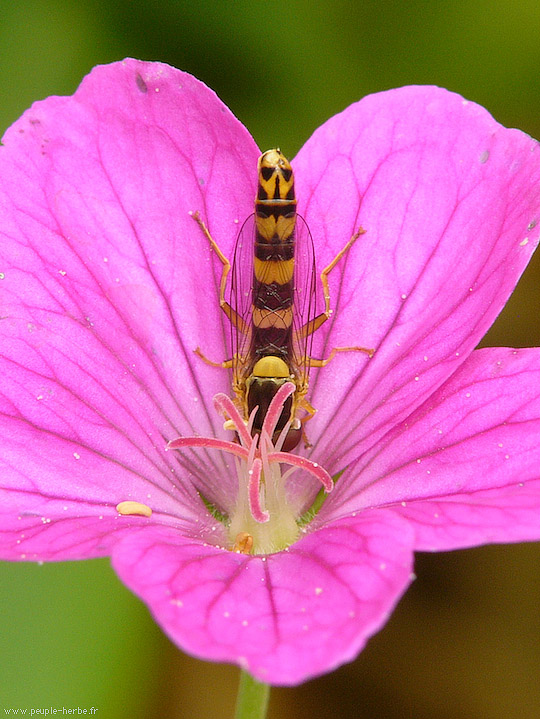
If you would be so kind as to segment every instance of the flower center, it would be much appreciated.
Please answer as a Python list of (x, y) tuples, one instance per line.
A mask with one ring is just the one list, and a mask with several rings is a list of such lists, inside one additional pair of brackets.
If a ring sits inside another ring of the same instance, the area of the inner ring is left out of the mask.
[(280, 451), (290, 426), (285, 426), (275, 446), (271, 439), (287, 398), (295, 391), (294, 383), (286, 383), (278, 390), (267, 411), (260, 435), (251, 436), (250, 430), (254, 415), (258, 408), (254, 410), (247, 426), (230, 398), (220, 393), (214, 397), (214, 404), (217, 410), (227, 416), (237, 432), (240, 444), (212, 438), (194, 437), (182, 437), (169, 442), (167, 449), (180, 449), (188, 447), (214, 448), (231, 453), (237, 457), (238, 477), (238, 492), (227, 522), (230, 547), (233, 551), (260, 554), (271, 554), (286, 548), (296, 541), (300, 532), (297, 513), (287, 499), (286, 482), (289, 472), (282, 474), (280, 465), (289, 464), (293, 469), (302, 469), (316, 478), (322, 485), (327, 494), (333, 489), (333, 482), (326, 470), (306, 458)]

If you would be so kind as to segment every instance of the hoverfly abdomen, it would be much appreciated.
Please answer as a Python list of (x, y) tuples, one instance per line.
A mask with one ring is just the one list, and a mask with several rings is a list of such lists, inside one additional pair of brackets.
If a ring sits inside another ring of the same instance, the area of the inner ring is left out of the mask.
[[(261, 156), (258, 163), (258, 190), (255, 202), (255, 227), (252, 296), (252, 351), (257, 360), (246, 382), (246, 407), (249, 414), (258, 406), (253, 425), (254, 431), (260, 431), (269, 405), (280, 386), (291, 379), (290, 360), (292, 356), (294, 307), (295, 249), (296, 201), (294, 190), (294, 176), (290, 164), (279, 150), (270, 150)], [(291, 396), (286, 403), (276, 427), (277, 437), (289, 420), (294, 420), (295, 402)]]

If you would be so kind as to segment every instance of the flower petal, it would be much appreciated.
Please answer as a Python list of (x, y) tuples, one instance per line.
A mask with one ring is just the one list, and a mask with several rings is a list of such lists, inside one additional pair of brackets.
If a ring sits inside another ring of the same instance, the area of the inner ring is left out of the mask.
[(304, 214), (313, 234), (320, 268), (324, 267), (361, 224), (366, 231), (330, 275), (330, 289), (334, 311), (330, 332), (320, 331), (315, 338), (315, 356), (327, 356), (331, 347), (358, 345), (376, 348), (371, 360), (361, 353), (340, 353), (328, 368), (313, 372), (310, 399), (319, 412), (309, 425), (311, 442), (318, 441), (317, 453), (334, 473), (375, 443), (388, 429), (415, 409), (452, 374), (478, 343), (504, 305), (537, 244), (540, 230), (540, 153), (537, 143), (521, 132), (501, 127), (484, 109), (440, 88), (410, 87), (369, 96), (328, 121), (309, 140), (294, 161), (300, 212)]
[[(252, 210), (258, 149), (246, 130), (208, 88), (190, 76), (165, 65), (130, 60), (94, 69), (72, 98), (53, 97), (34, 105), (5, 135), (1, 149), (0, 182), (0, 415), (2, 419), (2, 484), (11, 497), (0, 500), (19, 514), (27, 512), (51, 519), (55, 498), (66, 497), (76, 517), (100, 515), (122, 500), (157, 501), (154, 510), (176, 515), (180, 522), (201, 504), (189, 483), (210, 483), (215, 491), (205, 493), (218, 502), (225, 500), (231, 475), (214, 452), (202, 461), (164, 452), (167, 440), (196, 430), (212, 435), (221, 432), (221, 420), (208, 403), (215, 391), (228, 387), (227, 373), (207, 366), (193, 352), (199, 343), (212, 358), (224, 359), (224, 323), (216, 297), (222, 268), (190, 213), (199, 210), (226, 251), (231, 248), (239, 224)], [(205, 292), (201, 292), (201, 267), (207, 268)], [(64, 503), (55, 510), (58, 521), (65, 518)], [(96, 538), (102, 533), (103, 523), (95, 522)], [(182, 488), (177, 478), (191, 476)]]
[(25, 421), (20, 421), (13, 432), (13, 418), (0, 416), (0, 433), (3, 438), (0, 454), (0, 475), (2, 479), (0, 490), (0, 558), (7, 560), (51, 561), (90, 558), (109, 554), (112, 545), (125, 530), (150, 523), (141, 517), (120, 516), (116, 508), (119, 503), (128, 500), (137, 501), (150, 507), (153, 512), (151, 523), (172, 524), (190, 536), (194, 533), (211, 541), (215, 523), (205, 509), (192, 484), (179, 481), (162, 462), (152, 463), (152, 457), (137, 456), (132, 452), (129, 467), (114, 458), (114, 453), (129, 456), (131, 446), (117, 437), (109, 452), (103, 454), (80, 442), (71, 441), (44, 430), (39, 431)]
[(396, 509), (398, 514), (408, 519), (414, 527), (416, 535), (415, 542), (415, 549), (421, 551), (443, 551), (492, 543), (536, 541), (540, 538), (540, 479), (510, 485), (500, 488), (457, 494), (432, 501), (414, 501)]
[(388, 511), (378, 510), (346, 519), (308, 535), (287, 550), (267, 557), (250, 557), (187, 541), (172, 530), (143, 530), (124, 538), (113, 551), (113, 565), (122, 580), (149, 605), (156, 619), (167, 633), (180, 647), (201, 658), (237, 663), (262, 681), (274, 684), (293, 685), (353, 659), (368, 639), (384, 622), (411, 579), (412, 556), (411, 551), (412, 532), (405, 522)]
[(329, 497), (323, 511), (338, 516), (360, 506), (368, 507), (392, 504), (398, 513), (411, 519), (417, 531), (417, 549), (447, 549), (484, 543), (540, 539), (540, 349), (495, 349), (476, 350), (452, 378), (422, 406), (343, 476), (340, 498), (331, 506), (335, 496)]

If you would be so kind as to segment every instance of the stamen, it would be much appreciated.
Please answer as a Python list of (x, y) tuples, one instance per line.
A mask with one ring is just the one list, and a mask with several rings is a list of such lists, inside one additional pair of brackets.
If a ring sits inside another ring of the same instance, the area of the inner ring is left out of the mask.
[(274, 462), (285, 463), (303, 469), (311, 474), (320, 481), (324, 488), (326, 493), (330, 493), (334, 488), (334, 484), (332, 478), (326, 470), (318, 464), (304, 457), (283, 452), (273, 452), (268, 454), (268, 459), (270, 463)]
[(187, 447), (203, 447), (217, 449), (231, 453), (245, 460), (248, 458), (249, 454), (247, 449), (235, 443), (225, 440), (215, 438), (195, 437), (179, 437), (169, 442), (166, 447), (166, 450), (175, 449), (179, 449)]
[(246, 426), (249, 434), (252, 435), (253, 424), (254, 424), (256, 414), (257, 414), (259, 407), (257, 404), (253, 409), (250, 415), (248, 422)]
[(279, 452), (282, 448), (292, 424), (290, 420), (284, 426), (279, 435), (277, 440), (274, 445), (275, 450)]
[(268, 512), (262, 510), (260, 499), (260, 482), (262, 470), (262, 462), (260, 458), (256, 458), (248, 471), (249, 478), (248, 491), (249, 502), (251, 513), (256, 522), (263, 523), (267, 522), (271, 518)]
[(214, 396), (214, 405), (216, 409), (229, 417), (235, 427), (241, 442), (244, 447), (248, 447), (251, 443), (251, 436), (247, 428), (243, 419), (231, 399), (223, 393), (219, 393)]
[(295, 391), (296, 387), (292, 382), (287, 382), (278, 389), (271, 402), (267, 411), (263, 424), (263, 430), (267, 433), (269, 437), (273, 437), (274, 431), (283, 409), (283, 406), (288, 397)]
[(152, 514), (152, 509), (148, 506), (144, 504), (134, 501), (123, 501), (116, 506), (116, 510), (119, 514), (127, 516), (141, 516), (150, 517)]
[(251, 467), (256, 456), (258, 454), (257, 451), (259, 440), (260, 439), (258, 435), (252, 437), (250, 436), (250, 444), (247, 461), (248, 467)]

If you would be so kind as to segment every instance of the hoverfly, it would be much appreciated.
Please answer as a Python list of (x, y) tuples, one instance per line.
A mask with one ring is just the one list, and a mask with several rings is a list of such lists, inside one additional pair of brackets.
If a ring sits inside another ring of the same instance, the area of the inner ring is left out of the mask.
[[(213, 366), (232, 368), (236, 403), (247, 422), (254, 411), (252, 434), (260, 433), (271, 400), (282, 385), (292, 381), (297, 389), (286, 402), (272, 439), (276, 442), (286, 424), (291, 423), (281, 449), (288, 452), (297, 446), (303, 433), (303, 424), (317, 412), (307, 399), (310, 367), (323, 367), (340, 351), (360, 351), (372, 356), (373, 350), (361, 347), (335, 347), (325, 360), (311, 357), (313, 333), (331, 316), (328, 275), (357, 239), (365, 231), (360, 228), (320, 275), (325, 307), (323, 313), (315, 314), (316, 272), (313, 242), (305, 221), (297, 214), (292, 166), (278, 148), (263, 153), (258, 162), (258, 186), (254, 213), (244, 223), (237, 238), (232, 263), (223, 254), (197, 212), (193, 214), (223, 266), (219, 302), (230, 322), (232, 354), (231, 359), (218, 363), (208, 360), (198, 347), (195, 351), (204, 361)], [(230, 289), (227, 294), (227, 279), (232, 266)], [(298, 410), (304, 410), (306, 416), (298, 418)]]

